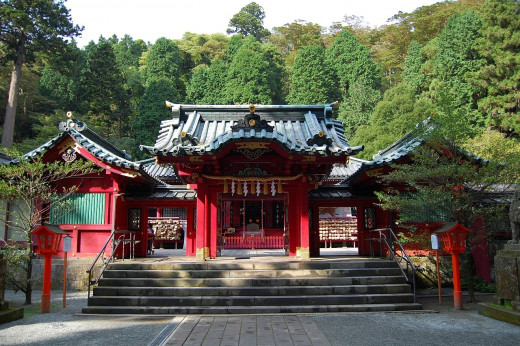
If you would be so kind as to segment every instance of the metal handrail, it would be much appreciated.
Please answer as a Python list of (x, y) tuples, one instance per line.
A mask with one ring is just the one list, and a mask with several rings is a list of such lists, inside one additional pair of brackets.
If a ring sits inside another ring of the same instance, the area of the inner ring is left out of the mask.
[[(97, 284), (104, 272), (109, 263), (114, 262), (116, 249), (124, 238), (124, 235), (120, 235), (118, 240), (112, 242), (112, 248), (110, 257), (105, 258), (104, 254), (107, 247), (110, 243), (115, 237), (116, 232), (117, 231), (113, 230), (107, 240), (90, 267), (86, 272), (88, 273), (88, 300), (90, 299), (91, 291), (91, 287), (96, 284)], [(93, 274), (93, 270), (98, 260), (102, 257), (103, 259), (103, 265), (101, 266), (101, 270), (99, 274), (95, 280), (92, 279)]]
[[(372, 237), (369, 239), (379, 241), (380, 247), (380, 256), (383, 256), (382, 250), (383, 244), (388, 248), (390, 255), (390, 259), (397, 263), (407, 282), (412, 286), (414, 298), (414, 304), (416, 301), (416, 282), (415, 278), (417, 269), (413, 263), (395, 234), (391, 228), (384, 228), (380, 229), (374, 229), (369, 232), (379, 232), (379, 238)], [(372, 241), (370, 241), (370, 248), (371, 256), (374, 257)], [(385, 234), (388, 233), (388, 236)]]

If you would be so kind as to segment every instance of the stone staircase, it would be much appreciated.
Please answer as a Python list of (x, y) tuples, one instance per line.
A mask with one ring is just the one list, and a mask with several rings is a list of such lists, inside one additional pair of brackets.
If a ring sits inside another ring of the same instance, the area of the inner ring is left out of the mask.
[(248, 260), (195, 262), (187, 263), (117, 262), (108, 266), (89, 300), (87, 307), (83, 308), (83, 313), (100, 314), (236, 314), (338, 312), (417, 310), (422, 306), (415, 303), (411, 287), (406, 282), (395, 262), (381, 259), (362, 259), (295, 261), (264, 261), (252, 259)]

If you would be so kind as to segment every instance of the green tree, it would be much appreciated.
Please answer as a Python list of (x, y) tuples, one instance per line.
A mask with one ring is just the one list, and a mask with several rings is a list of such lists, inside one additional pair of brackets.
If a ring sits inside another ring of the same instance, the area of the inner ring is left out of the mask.
[(281, 27), (275, 27), (272, 34), (269, 37), (269, 41), (275, 45), (284, 58), (288, 67), (291, 67), (300, 50), (308, 46), (324, 46), (322, 35), (324, 28), (318, 24), (301, 20), (297, 20), (293, 22), (286, 24)]
[(253, 36), (248, 36), (235, 54), (229, 66), (225, 91), (225, 99), (227, 103), (234, 104), (254, 103), (259, 104), (273, 104), (273, 95), (275, 92), (272, 88), (273, 82), (269, 80), (272, 75), (270, 68), (270, 62), (263, 52), (262, 46)]
[(225, 53), (229, 38), (223, 34), (198, 34), (187, 32), (185, 32), (181, 40), (175, 41), (181, 51), (184, 51), (190, 55), (193, 61), (194, 66), (205, 65), (210, 65), (215, 59), (222, 58)]
[(97, 127), (104, 136), (114, 135), (120, 137), (128, 133), (129, 97), (128, 93), (124, 88), (125, 81), (118, 64), (113, 49), (113, 43), (102, 38), (97, 45), (93, 42), (89, 43), (85, 49), (85, 67), (82, 72), (81, 81), (81, 94), (85, 108), (88, 112), (92, 126)]
[(341, 89), (346, 96), (348, 92), (351, 84), (357, 81), (361, 81), (366, 85), (374, 89), (378, 89), (381, 85), (381, 81), (380, 68), (376, 62), (371, 58), (369, 49), (365, 46), (349, 31), (343, 30), (336, 39), (331, 47), (327, 51), (327, 57), (331, 64), (335, 69), (339, 80)]
[(136, 114), (138, 106), (144, 92), (143, 79), (140, 70), (140, 58), (149, 49), (143, 40), (134, 40), (130, 35), (125, 35), (122, 39), (113, 45), (114, 53), (124, 81), (123, 87), (129, 97), (130, 107), (132, 115)]
[(434, 114), (435, 108), (429, 99), (419, 97), (416, 93), (415, 88), (407, 83), (403, 82), (393, 88), (386, 90), (382, 99), (376, 106), (367, 124), (359, 127), (355, 135), (351, 140), (351, 145), (364, 145), (366, 149), (358, 156), (363, 159), (371, 160), (373, 155), (382, 149), (387, 147), (415, 128), (417, 124)]
[(143, 69), (145, 84), (147, 88), (153, 80), (164, 79), (171, 81), (176, 88), (179, 88), (182, 63), (180, 50), (174, 41), (164, 38), (159, 38), (150, 49), (146, 59), (146, 64)]
[(402, 76), (404, 81), (415, 88), (416, 92), (420, 92), (424, 91), (425, 87), (425, 76), (422, 70), (424, 59), (422, 55), (422, 45), (416, 41), (412, 41), (409, 45), (407, 55), (404, 61), (403, 70)]
[(209, 67), (201, 65), (194, 69), (187, 91), (187, 102), (197, 104), (225, 104), (225, 90), (228, 66), (226, 62), (221, 59), (216, 59)]
[(160, 121), (171, 118), (171, 112), (165, 105), (165, 101), (170, 101), (174, 102), (178, 97), (177, 89), (170, 79), (162, 79), (155, 79), (150, 82), (146, 89), (140, 104), (137, 117), (132, 121), (133, 136), (138, 144), (152, 145), (155, 141), (160, 127)]
[(13, 142), (15, 121), (23, 64), (33, 62), (37, 52), (53, 54), (61, 50), (66, 46), (65, 38), (79, 35), (82, 29), (72, 24), (68, 9), (65, 6), (63, 1), (41, 0), (30, 0), (26, 1), (12, 0), (3, 0), (0, 7), (0, 42), (7, 53), (4, 57), (5, 61), (13, 61), (14, 65), (12, 70), (10, 87), (3, 128), (2, 143), (3, 147), (12, 148)]
[(2, 203), (0, 207), (1, 214), (0, 219), (9, 229), (9, 239), (0, 239), (5, 242), (4, 253), (6, 255), (9, 268), (7, 272), (7, 283), (16, 289), (25, 293), (25, 304), (31, 304), (32, 294), (32, 259), (34, 255), (31, 237), (29, 234), (37, 225), (47, 221), (50, 208), (66, 210), (71, 208), (64, 202), (67, 196), (77, 190), (77, 186), (64, 187), (62, 183), (65, 179), (86, 176), (99, 170), (89, 161), (81, 160), (66, 163), (62, 161), (46, 162), (40, 157), (27, 157), (12, 151), (7, 153), (16, 159), (13, 163), (0, 165), (0, 200), (8, 203)]
[(478, 71), (482, 65), (482, 60), (478, 52), (474, 47), (477, 39), (481, 36), (480, 30), (482, 26), (482, 22), (476, 12), (471, 9), (463, 13), (453, 15), (448, 21), (446, 26), (442, 31), (438, 41), (437, 50), (432, 62), (433, 79), (430, 85), (429, 94), (438, 110), (436, 118), (443, 118), (442, 122), (450, 123), (449, 129), (456, 132), (456, 137), (462, 138), (474, 135), (476, 130), (484, 126), (481, 114), (477, 109), (478, 89), (468, 82), (468, 73)]
[(228, 25), (227, 33), (231, 34), (235, 33), (239, 34), (243, 37), (252, 36), (259, 41), (270, 35), (270, 31), (263, 27), (263, 21), (265, 17), (265, 13), (262, 7), (255, 2), (251, 2), (245, 6), (237, 13), (232, 17)]
[[(499, 163), (487, 162), (475, 157), (464, 151), (449, 137), (445, 137), (446, 131), (437, 131), (429, 125), (425, 134), (420, 127), (417, 134), (423, 143), (412, 152), (409, 163), (394, 165), (392, 172), (383, 177), (383, 181), (388, 184), (388, 189), (376, 193), (381, 202), (382, 207), (390, 210), (399, 211), (399, 222), (405, 224), (409, 222), (425, 222), (448, 221), (457, 222), (474, 231), (468, 235), (467, 249), (464, 255), (463, 274), (468, 282), (470, 297), (474, 301), (473, 290), (473, 271), (471, 251), (474, 238), (486, 235), (479, 229), (475, 229), (478, 221), (495, 220), (497, 216), (504, 212), (504, 205), (499, 203), (489, 203), (489, 193), (493, 185), (499, 183), (517, 183), (509, 173), (517, 167), (508, 167)], [(405, 186), (404, 190), (397, 191), (394, 186)]]
[(478, 52), (482, 55), (485, 61), (478, 71), (470, 77), (473, 85), (477, 86), (483, 95), (478, 104), (478, 109), (485, 114), (488, 125), (495, 127), (509, 135), (520, 135), (520, 105), (519, 101), (520, 87), (520, 2), (511, 0), (490, 0), (485, 3), (482, 14), (484, 22), (482, 30), (483, 34), (477, 41)]
[(321, 46), (309, 46), (301, 50), (292, 67), (290, 73), (290, 80), (289, 93), (287, 97), (287, 102), (291, 104), (324, 104), (339, 99), (337, 83), (335, 78), (334, 71), (330, 65), (329, 61), (325, 59), (325, 49)]
[(367, 123), (371, 113), (381, 96), (379, 90), (381, 83), (381, 78), (379, 65), (371, 58), (368, 48), (361, 44), (359, 40), (349, 31), (343, 30), (338, 36), (331, 47), (326, 52), (327, 59), (334, 68), (339, 82), (341, 95), (344, 105), (340, 106), (338, 118), (346, 123), (348, 135), (351, 136), (355, 133), (358, 127)]

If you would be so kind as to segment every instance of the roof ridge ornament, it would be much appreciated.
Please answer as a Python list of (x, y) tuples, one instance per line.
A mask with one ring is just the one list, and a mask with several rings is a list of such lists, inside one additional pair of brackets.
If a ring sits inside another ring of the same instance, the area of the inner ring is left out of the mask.
[(262, 130), (272, 131), (274, 130), (273, 126), (269, 125), (266, 120), (262, 120), (259, 115), (255, 113), (256, 106), (252, 104), (249, 107), (250, 113), (245, 115), (243, 119), (239, 120), (236, 125), (232, 126), (231, 128), (233, 131), (243, 129), (243, 130), (247, 129)]
[(71, 130), (75, 130), (79, 132), (80, 132), (87, 128), (87, 126), (85, 123), (78, 120), (73, 117), (73, 113), (69, 110), (66, 114), (69, 119), (65, 122), (60, 122), (58, 126), (59, 130), (63, 132), (65, 132)]
[(172, 121), (171, 126), (174, 126), (172, 127), (177, 128), (180, 122), (181, 109), (181, 105), (179, 104), (175, 104), (169, 101), (165, 101), (166, 107), (171, 109), (172, 111)]

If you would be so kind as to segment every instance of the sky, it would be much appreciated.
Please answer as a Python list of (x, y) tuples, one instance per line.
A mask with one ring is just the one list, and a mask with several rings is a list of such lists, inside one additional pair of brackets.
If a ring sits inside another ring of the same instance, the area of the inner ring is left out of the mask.
[[(65, 5), (69, 8), (73, 23), (85, 27), (82, 36), (77, 38), (78, 46), (82, 47), (92, 40), (97, 42), (100, 36), (108, 38), (115, 34), (119, 39), (128, 33), (134, 40), (141, 39), (152, 44), (159, 38), (181, 39), (185, 31), (200, 34), (226, 33), (230, 19), (252, 0), (67, 0)], [(341, 22), (345, 15), (363, 17), (365, 22), (372, 27), (380, 26), (386, 23), (387, 19), (400, 11), (409, 13), (422, 6), (433, 4), (442, 0), (320, 0), (316, 1), (296, 0), (256, 0), (255, 2), (263, 7), (265, 14), (264, 27), (270, 30), (298, 20), (304, 20), (328, 27), (335, 22)]]

